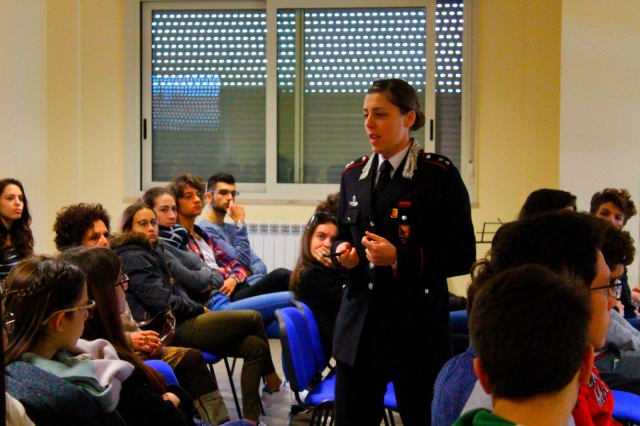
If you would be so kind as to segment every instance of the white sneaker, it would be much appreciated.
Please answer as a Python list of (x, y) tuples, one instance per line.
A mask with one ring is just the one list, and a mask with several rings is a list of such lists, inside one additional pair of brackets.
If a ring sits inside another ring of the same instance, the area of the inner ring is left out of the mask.
[(282, 400), (285, 398), (285, 395), (289, 395), (290, 388), (289, 386), (289, 382), (283, 378), (282, 383), (280, 387), (277, 391), (268, 391), (266, 384), (263, 388), (261, 398), (264, 402), (270, 402)]

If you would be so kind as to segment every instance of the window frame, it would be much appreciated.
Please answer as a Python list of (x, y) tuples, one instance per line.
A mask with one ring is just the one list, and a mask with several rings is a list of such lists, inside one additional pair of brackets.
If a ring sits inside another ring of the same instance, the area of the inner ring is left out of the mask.
[[(142, 119), (142, 15), (143, 3), (172, 3), (171, 8), (200, 8), (214, 3), (217, 9), (248, 9), (263, 5), (267, 15), (267, 29), (277, 28), (277, 9), (300, 9), (354, 7), (389, 7), (389, 2), (382, 0), (322, 0), (234, 0), (199, 1), (170, 0), (125, 0), (125, 101), (124, 186), (125, 202), (137, 198), (144, 192), (147, 185), (160, 186), (166, 182), (145, 182), (145, 172), (142, 157), (144, 149), (150, 150), (149, 146), (144, 147)], [(238, 189), (243, 193), (242, 202), (246, 204), (315, 204), (329, 193), (338, 192), (339, 184), (277, 183), (277, 31), (267, 31), (266, 134), (266, 182), (258, 184), (238, 183)], [(464, 9), (462, 105), (461, 164), (457, 165), (469, 192), (472, 203), (477, 204), (477, 170), (476, 113), (477, 97), (474, 85), (476, 73), (475, 61), (477, 44), (475, 35), (477, 0), (466, 0)], [(436, 142), (428, 137), (430, 120), (435, 121), (435, 46), (427, 52), (427, 61), (424, 111), (426, 118), (424, 150), (434, 152)], [(427, 39), (435, 41), (435, 24), (436, 0), (404, 0), (396, 7), (425, 7), (427, 20)], [(363, 130), (363, 155), (369, 154)], [(149, 163), (148, 170), (149, 178), (151, 167)], [(150, 132), (150, 122), (146, 129)], [(209, 176), (200, 176), (206, 180)]]

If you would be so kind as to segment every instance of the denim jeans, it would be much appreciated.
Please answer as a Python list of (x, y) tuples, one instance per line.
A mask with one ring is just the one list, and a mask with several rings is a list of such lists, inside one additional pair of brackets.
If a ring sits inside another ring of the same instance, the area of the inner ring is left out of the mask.
[(275, 338), (279, 337), (279, 332), (275, 315), (275, 311), (280, 308), (293, 306), (291, 293), (287, 291), (278, 292), (255, 296), (233, 302), (224, 294), (218, 293), (207, 302), (205, 306), (212, 311), (235, 310), (255, 310), (261, 314), (268, 336)]

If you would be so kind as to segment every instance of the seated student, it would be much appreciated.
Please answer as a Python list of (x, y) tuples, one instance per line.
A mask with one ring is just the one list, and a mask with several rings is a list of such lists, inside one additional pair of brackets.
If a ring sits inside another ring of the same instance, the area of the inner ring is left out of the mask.
[(37, 424), (94, 425), (125, 425), (116, 408), (120, 400), (120, 389), (133, 372), (134, 366), (118, 359), (115, 349), (106, 341), (90, 342), (79, 340), (84, 328), (84, 323), (91, 315), (95, 304), (88, 297), (84, 274), (76, 267), (65, 262), (44, 256), (30, 256), (14, 267), (6, 281), (5, 308), (15, 316), (14, 329), (10, 336), (5, 355), (8, 392), (24, 405), (30, 418)]
[[(236, 197), (240, 194), (236, 192), (235, 179), (232, 175), (225, 173), (216, 173), (209, 178), (207, 185), (206, 201), (210, 208), (208, 214), (197, 222), (198, 226), (212, 237), (215, 242), (221, 246), (223, 250), (240, 262), (247, 272), (247, 284), (252, 285), (261, 280), (267, 273), (267, 266), (250, 247), (247, 227), (245, 223), (245, 214), (244, 207), (236, 203)], [(284, 268), (279, 268), (273, 271), (280, 280), (279, 292), (288, 290), (289, 279), (291, 271)], [(234, 223), (225, 223), (225, 217), (227, 213)]]
[[(5, 421), (7, 426), (34, 426), (34, 424), (28, 416), (24, 407), (19, 401), (6, 392), (6, 386), (4, 366), (4, 357), (5, 349), (8, 344), (8, 334), (12, 334), (15, 321), (15, 317), (12, 313), (4, 311), (4, 303), (0, 303), (1, 315), (3, 320), (2, 325), (2, 344), (0, 347), (0, 359), (2, 363), (2, 368), (0, 371), (0, 413), (6, 412)], [(0, 296), (3, 290), (0, 287)]]
[(569, 192), (560, 190), (543, 188), (532, 192), (527, 198), (519, 214), (519, 220), (543, 213), (552, 212), (557, 212), (563, 210), (577, 211), (576, 205), (577, 197)]
[(511, 269), (496, 275), (477, 288), (470, 316), (470, 336), (478, 355), (474, 362), (474, 369), (484, 390), (492, 396), (493, 410), (489, 411), (481, 408), (468, 412), (455, 422), (453, 426), (472, 425), (493, 425), (562, 426), (566, 425), (576, 404), (579, 387), (590, 379), (593, 362), (593, 348), (589, 343), (589, 324), (591, 319), (590, 300), (587, 288), (570, 282), (569, 277), (556, 274), (544, 266), (531, 264)]
[(337, 221), (334, 215), (325, 211), (317, 211), (310, 220), (301, 238), (300, 253), (296, 266), (291, 275), (290, 287), (296, 298), (308, 305), (314, 315), (319, 329), (326, 360), (331, 358), (334, 330), (343, 295), (343, 284), (347, 278), (343, 272), (337, 269), (329, 257), (323, 256), (330, 253), (331, 246), (338, 232)]
[(0, 180), (0, 280), (5, 279), (13, 267), (22, 259), (32, 254), (33, 250), (34, 241), (30, 227), (31, 221), (29, 206), (24, 189), (20, 181), (10, 178)]
[[(634, 202), (631, 200), (631, 196), (626, 189), (621, 189), (607, 188), (593, 195), (590, 204), (590, 213), (596, 216), (607, 220), (620, 229), (623, 229), (629, 219), (634, 216), (637, 212)], [(624, 273), (620, 279), (622, 282), (622, 293), (620, 299), (621, 306), (619, 306), (620, 313), (627, 319), (633, 319), (638, 316), (636, 307), (633, 302), (640, 303), (640, 292), (631, 292), (625, 267)]]
[(258, 311), (262, 317), (269, 336), (278, 336), (279, 332), (275, 311), (280, 308), (292, 306), (292, 297), (290, 291), (284, 291), (253, 296), (231, 302), (230, 298), (218, 290), (223, 282), (223, 278), (219, 271), (211, 268), (194, 252), (188, 248), (189, 240), (187, 230), (181, 226), (175, 224), (177, 207), (172, 194), (165, 188), (156, 187), (146, 191), (142, 198), (146, 207), (153, 209), (157, 217), (159, 233), (158, 238), (164, 249), (165, 260), (172, 265), (174, 276), (180, 283), (192, 299), (213, 311), (226, 310), (240, 310), (249, 309)]
[[(143, 422), (168, 424), (176, 414), (173, 406), (165, 407), (152, 390), (160, 391), (164, 388), (142, 363), (137, 361), (140, 357), (134, 353), (122, 330), (120, 316), (127, 308), (125, 292), (128, 287), (128, 277), (121, 274), (121, 263), (117, 255), (111, 249), (100, 247), (92, 248), (79, 247), (65, 250), (60, 257), (78, 266), (86, 275), (89, 295), (98, 305), (93, 318), (87, 321), (83, 337), (88, 340), (104, 339), (112, 343), (118, 351), (119, 357), (133, 363), (137, 368), (139, 383), (149, 382), (148, 389), (136, 396), (135, 387), (131, 391), (131, 395), (136, 397), (130, 399), (129, 404), (119, 410), (127, 423), (138, 424)], [(183, 348), (172, 348), (172, 357), (182, 360), (173, 367), (181, 387), (169, 387), (181, 400), (179, 407), (188, 418), (198, 413), (201, 420), (217, 425), (228, 421), (229, 417), (216, 383), (202, 359), (202, 355), (199, 350)], [(151, 415), (138, 408), (141, 403), (151, 410)], [(180, 388), (189, 384), (188, 394)], [(154, 346), (155, 342), (148, 339), (147, 346)], [(194, 405), (197, 412), (193, 412)]]
[(108, 213), (101, 204), (92, 204), (80, 203), (65, 207), (57, 212), (56, 219), (54, 223), (53, 228), (55, 235), (54, 241), (58, 250), (63, 250), (68, 247), (77, 246), (95, 247), (94, 246), (106, 247), (110, 246), (108, 240), (110, 233), (110, 217)]
[[(211, 423), (219, 424), (229, 418), (225, 405), (217, 385), (216, 379), (208, 369), (200, 352), (196, 349), (171, 346), (167, 347), (160, 341), (158, 333), (150, 330), (142, 331), (132, 317), (131, 312), (125, 300), (125, 313), (121, 315), (122, 325), (127, 340), (141, 359), (158, 358), (168, 363), (174, 371), (181, 385), (192, 396), (200, 418)], [(53, 228), (56, 234), (55, 241), (58, 250), (65, 250), (61, 256), (74, 262), (77, 252), (65, 253), (67, 249), (78, 246), (91, 247), (109, 247), (108, 238), (110, 234), (110, 215), (100, 204), (89, 204), (81, 203), (66, 207), (58, 212)], [(207, 389), (200, 389), (203, 385)], [(120, 268), (118, 260), (118, 272)]]
[(168, 187), (177, 204), (178, 223), (187, 229), (189, 237), (188, 247), (199, 255), (202, 260), (212, 268), (218, 269), (223, 276), (224, 280), (219, 290), (233, 301), (259, 295), (280, 292), (288, 288), (282, 286), (282, 277), (278, 271), (272, 271), (251, 285), (246, 284), (247, 276), (246, 270), (239, 261), (224, 250), (210, 235), (195, 224), (195, 220), (202, 213), (205, 185), (203, 180), (190, 174), (185, 174), (176, 178)]
[[(544, 265), (556, 272), (568, 274), (576, 284), (583, 283), (590, 288), (593, 316), (590, 332), (590, 345), (599, 348), (603, 347), (610, 320), (608, 311), (614, 300), (609, 296), (611, 272), (602, 253), (624, 241), (621, 232), (605, 222), (588, 215), (568, 212), (537, 215), (532, 218), (503, 225), (494, 236), (490, 253), (485, 259), (477, 262), (472, 271), (472, 282), (468, 290), (469, 307), (473, 306), (475, 290), (480, 283), (503, 271), (529, 263)], [(471, 376), (469, 367), (475, 355), (474, 349), (470, 346), (469, 351), (449, 361), (439, 375), (434, 392), (432, 425), (451, 424), (459, 415), (466, 402), (465, 411), (480, 407), (491, 408), (490, 397), (477, 387), (472, 391), (475, 375)], [(613, 397), (605, 383), (600, 378), (594, 366), (592, 386), (581, 386), (581, 397), (583, 401), (574, 411), (574, 419), (591, 420), (596, 424), (614, 424), (612, 419)], [(453, 369), (453, 364), (459, 368)]]
[(127, 285), (125, 276), (120, 274), (120, 263), (117, 255), (107, 248), (83, 248), (67, 250), (63, 254), (63, 259), (79, 267), (85, 274), (87, 280), (88, 296), (97, 303), (92, 318), (88, 319), (81, 337), (87, 340), (105, 339), (115, 347), (119, 358), (127, 361), (135, 367), (133, 374), (123, 385), (121, 401), (118, 406), (118, 410), (127, 424), (138, 424), (193, 425), (193, 418), (194, 407), (189, 395), (179, 385), (166, 386), (161, 375), (143, 363), (133, 352), (125, 339), (120, 320), (120, 314), (124, 311), (126, 302), (123, 287)]
[(182, 344), (218, 355), (244, 358), (241, 377), (241, 387), (244, 419), (256, 425), (259, 421), (259, 390), (261, 377), (266, 381), (266, 387), (269, 392), (278, 392), (282, 383), (276, 373), (270, 353), (268, 341), (260, 314), (251, 310), (210, 312), (207, 308), (191, 300), (184, 291), (179, 283), (171, 279), (171, 274), (162, 254), (163, 248), (157, 243), (157, 226), (155, 213), (138, 202), (128, 207), (123, 214), (122, 227), (123, 235), (113, 236), (110, 241), (112, 248), (118, 255), (122, 262), (123, 272), (129, 276), (130, 284), (126, 296), (134, 318), (139, 321), (149, 318), (163, 310), (166, 306), (170, 306), (177, 320), (177, 334)]

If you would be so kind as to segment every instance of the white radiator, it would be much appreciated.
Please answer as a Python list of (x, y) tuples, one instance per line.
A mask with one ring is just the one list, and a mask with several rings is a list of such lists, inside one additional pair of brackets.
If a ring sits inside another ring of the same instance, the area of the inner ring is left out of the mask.
[(289, 269), (294, 269), (300, 249), (300, 238), (305, 229), (306, 224), (298, 223), (248, 223), (249, 240), (252, 248), (255, 252), (265, 263), (269, 271), (282, 267)]

